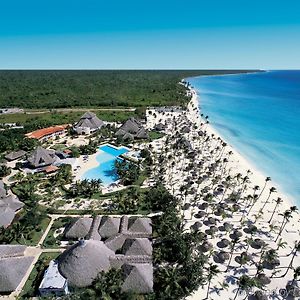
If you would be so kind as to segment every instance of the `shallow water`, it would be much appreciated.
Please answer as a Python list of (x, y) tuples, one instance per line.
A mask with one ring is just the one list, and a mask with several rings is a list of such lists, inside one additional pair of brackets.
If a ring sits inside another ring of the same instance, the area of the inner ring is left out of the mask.
[(196, 77), (187, 79), (194, 87), (200, 96), (200, 104), (201, 112), (209, 116), (210, 123), (222, 136), (225, 140), (235, 148), (267, 176), (271, 177), (280, 187), (282, 191), (288, 194), (300, 205), (300, 71), (272, 71), (268, 72), (236, 75)]

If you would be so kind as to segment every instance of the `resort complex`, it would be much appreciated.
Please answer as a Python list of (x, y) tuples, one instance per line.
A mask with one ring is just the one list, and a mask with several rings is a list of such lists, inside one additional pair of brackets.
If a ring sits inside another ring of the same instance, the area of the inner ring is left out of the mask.
[(20, 145), (2, 152), (0, 170), (0, 299), (24, 299), (42, 297), (53, 297), (59, 299), (163, 299), (273, 299), (300, 299), (300, 238), (298, 209), (272, 182), (271, 177), (265, 177), (220, 137), (209, 124), (208, 117), (201, 114), (197, 94), (185, 79), (177, 84), (186, 91), (183, 97), (189, 101), (181, 106), (159, 106), (149, 107), (138, 114), (138, 110), (121, 111), (122, 119), (103, 121), (96, 109), (86, 112), (72, 123), (40, 128), (18, 135)]

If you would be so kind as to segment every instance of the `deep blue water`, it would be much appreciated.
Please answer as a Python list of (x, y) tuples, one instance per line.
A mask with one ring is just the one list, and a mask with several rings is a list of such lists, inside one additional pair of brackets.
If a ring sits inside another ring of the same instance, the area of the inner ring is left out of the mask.
[(127, 152), (128, 152), (128, 149), (124, 147), (119, 148), (119, 149), (112, 147), (108, 145), (104, 145), (99, 147), (99, 152), (96, 157), (97, 162), (99, 162), (98, 166), (90, 169), (83, 174), (82, 179), (101, 179), (104, 185), (108, 185), (114, 182), (119, 179), (116, 173), (115, 168), (115, 162), (118, 158), (118, 156)]
[(221, 135), (225, 141), (229, 143), (266, 175), (271, 177), (274, 182), (279, 185), (282, 191), (292, 196), (297, 204), (300, 205), (300, 71), (271, 71), (267, 72), (237, 75), (196, 77), (187, 79), (194, 87), (200, 96), (200, 104), (201, 112), (209, 116), (210, 123)]

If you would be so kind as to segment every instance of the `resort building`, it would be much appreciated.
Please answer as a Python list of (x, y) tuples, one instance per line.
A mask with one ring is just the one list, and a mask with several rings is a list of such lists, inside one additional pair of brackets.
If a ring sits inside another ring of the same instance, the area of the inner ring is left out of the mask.
[(11, 152), (6, 155), (5, 154), (5, 159), (9, 161), (13, 161), (24, 157), (26, 154), (26, 152), (22, 150), (18, 150), (20, 151), (12, 152)]
[(54, 137), (65, 135), (67, 132), (67, 128), (71, 125), (67, 124), (63, 124), (65, 125), (59, 125), (41, 129), (25, 134), (26, 137), (36, 139), (42, 142), (47, 141), (45, 140), (56, 138)]
[(98, 216), (92, 218), (78, 218), (69, 226), (65, 229), (65, 237), (69, 239), (80, 240), (57, 258), (58, 271), (67, 281), (70, 287), (85, 287), (91, 285), (93, 281), (97, 278), (102, 271), (106, 272), (112, 268), (120, 269), (124, 275), (124, 282), (122, 286), (122, 291), (126, 292), (149, 293), (153, 291), (152, 244), (150, 240), (152, 233), (151, 219), (142, 217), (130, 217), (126, 216), (120, 217)]
[(28, 161), (31, 167), (34, 168), (41, 168), (46, 167), (53, 164), (57, 161), (57, 157), (54, 150), (51, 150), (43, 148), (39, 146), (36, 149), (28, 159)]
[(58, 264), (56, 261), (52, 260), (49, 265), (49, 266), (45, 272), (44, 275), (43, 279), (39, 287), (39, 292), (41, 296), (49, 297), (50, 296), (60, 297), (69, 293), (68, 288), (67, 280), (59, 273), (58, 268)]
[(16, 212), (20, 210), (24, 205), (16, 196), (12, 194), (8, 195), (6, 190), (2, 181), (0, 181), (0, 227), (2, 227), (7, 228), (12, 222), (15, 216)]
[(85, 134), (87, 135), (100, 129), (104, 126), (104, 122), (97, 117), (96, 114), (95, 114), (91, 112), (86, 112), (75, 125), (74, 127), (75, 131), (79, 134)]
[(10, 293), (16, 290), (27, 272), (30, 266), (34, 259), (34, 256), (25, 256), (24, 254), (27, 246), (19, 245), (0, 245), (0, 293)]
[(140, 121), (139, 121), (134, 118), (129, 118), (116, 132), (116, 136), (119, 137), (120, 137), (125, 140), (142, 139), (146, 139), (149, 137), (147, 132), (143, 126)]

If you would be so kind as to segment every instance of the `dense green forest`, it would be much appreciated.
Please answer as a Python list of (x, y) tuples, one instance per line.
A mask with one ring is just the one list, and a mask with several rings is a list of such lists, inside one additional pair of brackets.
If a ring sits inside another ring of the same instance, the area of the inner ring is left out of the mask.
[(165, 105), (174, 105), (183, 104), (186, 100), (184, 87), (177, 83), (183, 78), (192, 76), (233, 73), (246, 71), (230, 70), (191, 70), (187, 71), (181, 70), (165, 70), (157, 71), (145, 70), (129, 71), (125, 70), (81, 71), (37, 71), (0, 71), (0, 107), (13, 107), (43, 109), (79, 107), (94, 107), (98, 106), (113, 107), (119, 106), (124, 107), (158, 106)]

